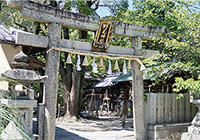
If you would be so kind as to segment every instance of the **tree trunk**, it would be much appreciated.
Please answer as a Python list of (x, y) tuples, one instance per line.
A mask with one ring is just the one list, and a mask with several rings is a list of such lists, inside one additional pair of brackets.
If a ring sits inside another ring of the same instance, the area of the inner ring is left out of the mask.
[(2, 7), (1, 9), (2, 1), (0, 1), (0, 13), (1, 11)]
[[(85, 68), (83, 66), (81, 71), (77, 71), (75, 66), (74, 71), (71, 64), (66, 64), (66, 68), (64, 68), (64, 62), (62, 61), (60, 61), (60, 73), (62, 80), (64, 92), (63, 100), (64, 106), (63, 119), (70, 117), (74, 117), (79, 118), (81, 110), (81, 109), (82, 94), (81, 93), (83, 89), (84, 71)], [(63, 28), (63, 38), (65, 39), (69, 39), (69, 29), (67, 28)], [(88, 38), (87, 37), (87, 32), (83, 31), (80, 31), (79, 34), (79, 38), (84, 39)], [(67, 53), (65, 53), (65, 61), (67, 57)], [(81, 63), (83, 60), (83, 56), (81, 56)], [(76, 60), (77, 62), (77, 57)], [(72, 73), (73, 70), (73, 75)]]
[[(72, 75), (72, 65), (66, 65), (66, 69), (63, 68), (64, 64), (61, 64), (60, 70), (61, 78), (63, 79), (64, 97), (63, 96), (64, 104), (64, 118), (69, 116), (79, 118), (79, 117), (81, 114), (82, 98), (83, 82), (84, 78), (85, 68), (84, 67), (80, 68), (82, 69), (81, 71), (77, 71), (75, 66)], [(79, 31), (79, 39), (87, 39), (87, 32), (85, 31)], [(64, 39), (69, 39), (69, 32), (68, 28), (63, 28), (64, 35)], [(81, 63), (82, 65), (83, 57), (83, 56), (81, 56)], [(77, 62), (77, 58), (76, 56), (76, 60)]]
[(78, 113), (79, 109), (79, 105), (80, 91), (81, 76), (81, 72), (76, 70), (75, 68), (72, 76), (72, 87), (70, 97), (70, 115), (73, 116), (77, 117), (78, 119), (79, 111)]
[[(81, 110), (81, 106), (82, 96), (81, 92), (83, 88), (84, 73), (85, 69), (84, 67), (81, 67), (81, 71), (77, 71), (75, 66), (72, 76), (72, 86), (70, 96), (70, 116), (72, 117), (76, 117), (78, 119), (80, 117), (81, 113), (80, 114)], [(87, 37), (87, 32), (83, 31), (80, 31), (79, 34), (79, 38), (82, 39), (86, 39)], [(84, 57), (84, 56), (81, 56), (81, 65)], [(76, 57), (76, 63), (77, 61), (77, 55)]]
[(41, 31), (40, 24), (40, 23), (35, 21), (34, 23), (36, 27), (35, 30), (35, 34), (38, 35), (39, 35), (40, 31)]
[[(60, 73), (62, 80), (62, 85), (64, 90), (63, 101), (64, 107), (63, 118), (68, 117), (70, 113), (70, 95), (72, 84), (72, 72), (73, 68), (72, 66), (74, 65), (70, 64), (66, 64), (66, 68), (64, 68), (64, 62), (62, 61), (60, 61)], [(64, 27), (63, 28), (63, 35), (65, 35), (61, 38), (68, 39), (69, 39), (69, 29)], [(68, 54), (68, 53), (65, 53), (65, 62)]]
[(82, 39), (87, 39), (87, 31), (79, 31), (79, 38)]
[(63, 101), (64, 107), (64, 111), (63, 113), (64, 117), (69, 115), (69, 103), (70, 105), (69, 101), (70, 102), (69, 98), (71, 90), (72, 82), (72, 65), (68, 64), (67, 63), (66, 68), (64, 68), (64, 64), (61, 60), (60, 63), (60, 73), (62, 80), (62, 85), (64, 90)]
[[(83, 80), (81, 77), (82, 74), (81, 74), (83, 70), (83, 67), (81, 71), (77, 71), (76, 67), (75, 66), (72, 76), (72, 86), (70, 96), (70, 115), (71, 117), (75, 116), (73, 117), (79, 118), (80, 110), (81, 102), (80, 104), (81, 100), (81, 87)], [(83, 60), (83, 56), (81, 56), (81, 63)], [(77, 55), (76, 57), (76, 63), (77, 61)]]
[[(81, 114), (82, 100), (83, 86), (84, 77), (85, 73), (85, 68), (86, 67), (82, 66), (81, 80), (80, 86), (80, 90), (79, 103), (79, 109), (78, 113), (79, 111), (79, 116), (83, 116)], [(83, 57), (83, 59), (84, 59), (84, 58)]]
[(125, 127), (125, 123), (127, 114), (127, 107), (129, 95), (129, 90), (125, 90), (124, 97), (123, 109), (122, 114), (122, 127), (124, 128)]

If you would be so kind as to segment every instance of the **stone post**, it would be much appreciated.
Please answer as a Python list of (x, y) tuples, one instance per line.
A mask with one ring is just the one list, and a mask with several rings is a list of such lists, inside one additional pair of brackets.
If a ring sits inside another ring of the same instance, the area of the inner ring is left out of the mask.
[(44, 138), (44, 134), (43, 130), (44, 126), (44, 109), (45, 111), (44, 107), (45, 107), (43, 103), (39, 103), (38, 106), (38, 131), (39, 139), (37, 140), (43, 140)]
[[(27, 124), (33, 134), (32, 130), (33, 126), (33, 119), (32, 121), (33, 115), (33, 107), (31, 107), (28, 109), (27, 116), (28, 116), (27, 119)], [(34, 90), (30, 89), (28, 91), (29, 99), (34, 100)]]
[[(143, 73), (144, 72), (140, 71), (140, 64), (135, 61), (132, 61), (132, 75), (133, 79), (132, 81), (133, 99), (133, 123), (136, 140), (145, 140), (146, 138), (146, 134), (147, 134), (145, 126), (146, 125), (145, 120), (144, 103), (144, 96), (143, 77)], [(142, 47), (142, 41), (140, 37), (133, 37), (132, 39), (131, 37), (131, 42), (132, 48), (137, 49), (141, 49)]]
[[(47, 54), (46, 58), (45, 75), (49, 76), (48, 77), (45, 84), (45, 107), (45, 111), (44, 130), (44, 140), (54, 140), (55, 138), (55, 129), (56, 109), (57, 95), (58, 81), (58, 77), (60, 58), (60, 52), (56, 50), (50, 50)], [(61, 34), (61, 25), (56, 23), (50, 23), (48, 28), (49, 48), (50, 49), (53, 47), (58, 47), (60, 46)]]

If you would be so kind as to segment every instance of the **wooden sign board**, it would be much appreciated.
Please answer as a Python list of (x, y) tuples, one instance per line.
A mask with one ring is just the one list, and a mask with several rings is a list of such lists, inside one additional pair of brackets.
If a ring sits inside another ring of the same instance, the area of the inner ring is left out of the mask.
[(92, 50), (95, 51), (107, 51), (105, 50), (109, 48), (109, 43), (113, 33), (114, 28), (116, 21), (102, 19), (101, 17), (99, 24), (98, 29), (96, 33), (96, 35), (94, 41), (92, 45)]

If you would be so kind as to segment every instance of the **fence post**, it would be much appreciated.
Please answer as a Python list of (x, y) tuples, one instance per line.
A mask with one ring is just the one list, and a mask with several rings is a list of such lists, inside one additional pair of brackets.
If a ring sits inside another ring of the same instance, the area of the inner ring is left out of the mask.
[(165, 93), (164, 97), (165, 95), (165, 122), (168, 123), (171, 121), (171, 116), (170, 118), (171, 114), (171, 103), (170, 94)]
[(189, 122), (190, 120), (190, 96), (191, 95), (187, 94), (185, 96), (185, 121)]
[(178, 116), (178, 100), (176, 98), (177, 95), (173, 93), (172, 96), (172, 122), (175, 122), (173, 123), (177, 122)]
[(150, 105), (149, 103), (150, 108), (149, 119), (149, 123), (152, 124), (156, 124), (156, 94), (154, 93), (149, 93), (149, 101)]
[(163, 93), (158, 93), (157, 95), (157, 99), (156, 97), (158, 112), (157, 111), (158, 115), (157, 113), (157, 118), (156, 122), (159, 123), (163, 123), (164, 119), (164, 111), (163, 113), (164, 109), (164, 106)]
[(179, 113), (178, 117), (179, 115), (178, 120), (179, 122), (183, 122), (184, 120), (184, 114), (185, 116), (184, 111), (184, 99), (182, 98), (180, 99), (179, 100)]

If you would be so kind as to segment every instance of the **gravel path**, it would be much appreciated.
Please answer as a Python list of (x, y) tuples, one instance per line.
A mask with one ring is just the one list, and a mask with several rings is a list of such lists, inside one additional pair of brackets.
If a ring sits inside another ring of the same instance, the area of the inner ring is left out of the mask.
[(131, 118), (127, 119), (125, 128), (122, 128), (120, 118), (114, 117), (99, 117), (99, 119), (91, 120), (82, 120), (77, 122), (70, 119), (66, 121), (57, 121), (56, 126), (56, 137), (55, 135), (56, 140), (133, 140), (134, 138), (134, 134), (132, 126), (132, 120)]

